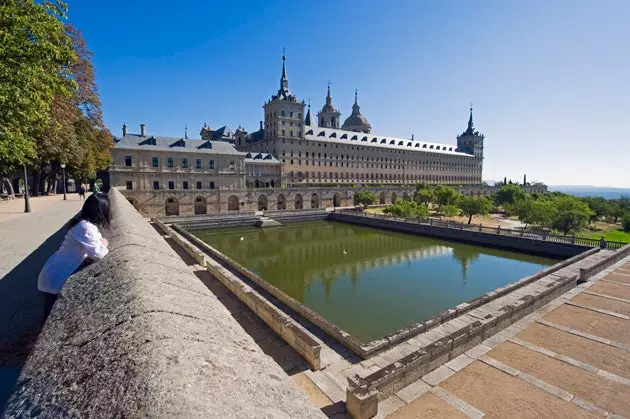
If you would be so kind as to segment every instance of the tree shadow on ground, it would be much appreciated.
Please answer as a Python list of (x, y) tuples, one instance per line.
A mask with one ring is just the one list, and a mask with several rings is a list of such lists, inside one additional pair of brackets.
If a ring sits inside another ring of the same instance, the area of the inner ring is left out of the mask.
[(35, 250), (26, 257), (0, 280), (0, 412), (2, 412), (23, 367), (38, 337), (44, 321), (44, 299), (37, 289), (37, 278), (45, 262), (60, 246), (67, 230), (67, 224), (49, 237)]

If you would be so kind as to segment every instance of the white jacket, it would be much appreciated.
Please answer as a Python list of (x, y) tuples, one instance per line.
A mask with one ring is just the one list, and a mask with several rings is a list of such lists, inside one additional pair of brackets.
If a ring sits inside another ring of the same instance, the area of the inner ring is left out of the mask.
[(58, 294), (67, 279), (84, 261), (88, 257), (95, 259), (101, 259), (108, 254), (108, 250), (103, 241), (102, 236), (95, 224), (82, 220), (70, 229), (66, 235), (60, 248), (47, 260), (38, 277), (38, 290), (44, 292), (54, 294)]

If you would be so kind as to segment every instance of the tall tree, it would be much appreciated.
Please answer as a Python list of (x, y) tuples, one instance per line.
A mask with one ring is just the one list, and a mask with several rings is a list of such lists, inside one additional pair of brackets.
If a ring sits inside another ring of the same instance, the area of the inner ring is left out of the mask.
[(359, 204), (363, 205), (364, 209), (367, 209), (369, 205), (374, 205), (372, 204), (376, 203), (377, 199), (376, 195), (372, 192), (368, 191), (359, 191), (355, 196), (355, 202)]
[(470, 196), (468, 197), (463, 197), (459, 202), (459, 207), (462, 211), (463, 214), (469, 216), (468, 224), (471, 224), (473, 215), (486, 215), (490, 211), (492, 204), (487, 198), (483, 197), (474, 197)]
[(67, 164), (69, 173), (80, 179), (91, 177), (97, 170), (106, 167), (109, 147), (111, 143), (111, 134), (103, 127), (101, 105), (95, 80), (94, 68), (91, 62), (92, 55), (79, 31), (69, 24), (66, 28), (68, 37), (72, 40), (73, 50), (76, 58), (68, 67), (70, 76), (75, 83), (76, 88), (72, 90), (71, 95), (57, 95), (54, 100), (55, 105), (51, 110), (47, 124), (39, 129), (36, 136), (38, 172), (36, 178), (40, 179), (39, 186), (43, 193), (44, 179), (49, 179), (49, 185), (54, 185), (59, 175), (61, 162)]
[(443, 206), (450, 205), (455, 205), (460, 195), (456, 190), (450, 187), (443, 185), (438, 185), (434, 191), (435, 201), (438, 206), (438, 212), (440, 212)]
[(66, 4), (59, 0), (51, 0), (40, 2), (32, 0), (3, 0), (0, 4), (0, 110), (0, 167), (1, 175), (6, 175), (22, 164), (31, 162), (36, 156), (36, 148), (32, 138), (36, 127), (47, 124), (54, 97), (68, 95), (75, 84), (69, 76), (68, 64), (73, 61), (74, 57), (70, 39), (64, 31), (63, 21), (67, 9)]
[(564, 235), (577, 232), (582, 229), (588, 226), (588, 222), (592, 212), (586, 203), (585, 203), (578, 198), (571, 196), (560, 196), (553, 199), (557, 210), (552, 224), (555, 229), (562, 231)]

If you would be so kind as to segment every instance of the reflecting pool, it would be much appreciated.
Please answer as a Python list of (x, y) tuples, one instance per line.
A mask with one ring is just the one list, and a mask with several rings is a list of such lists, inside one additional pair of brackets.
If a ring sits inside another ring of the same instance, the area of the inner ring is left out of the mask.
[(364, 342), (385, 336), (414, 322), (419, 321), (535, 272), (558, 261), (553, 259), (476, 246), (330, 221), (317, 221), (291, 224), (272, 228), (241, 228), (192, 230), (193, 234), (254, 272), (289, 295)]

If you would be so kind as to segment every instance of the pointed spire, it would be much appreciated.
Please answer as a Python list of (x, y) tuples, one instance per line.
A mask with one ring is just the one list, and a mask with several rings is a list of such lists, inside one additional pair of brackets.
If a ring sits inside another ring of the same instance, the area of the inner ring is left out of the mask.
[(470, 107), (470, 114), (468, 124), (468, 130), (471, 131), (473, 130), (473, 107), (471, 102)]
[(283, 62), (282, 67), (282, 75), (281, 80), (285, 80), (288, 81), (287, 77), (286, 76), (286, 70), (285, 66), (286, 56), (286, 48), (283, 47), (283, 54), (282, 58)]
[(187, 130), (187, 124), (185, 124), (185, 132), (184, 139), (188, 139)]
[(331, 98), (330, 87), (330, 81), (328, 81), (327, 99)]
[(285, 66), (286, 58), (286, 48), (283, 48), (282, 65), (282, 73), (280, 81), (280, 88), (277, 95), (271, 99), (282, 98), (286, 99), (291, 95), (288, 85), (288, 79), (286, 73), (286, 64)]
[(357, 99), (358, 93), (358, 89), (355, 88), (355, 100), (354, 105), (358, 105), (358, 97)]
[(308, 106), (308, 110), (305, 119), (305, 125), (308, 126), (315, 126), (315, 124), (313, 122), (312, 115), (311, 117), (310, 103), (310, 99), (309, 97)]

